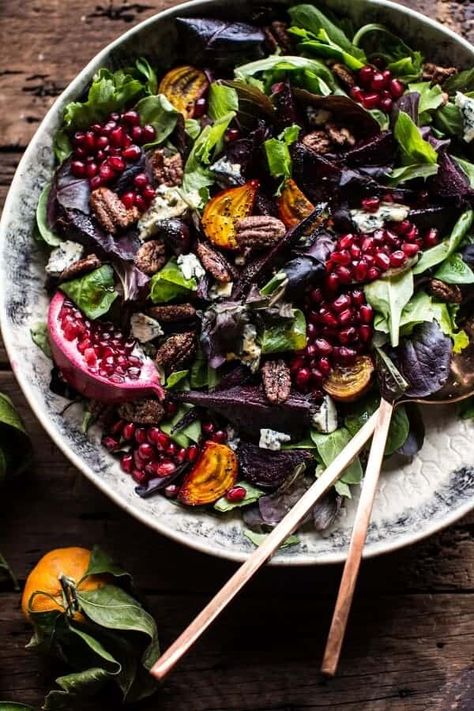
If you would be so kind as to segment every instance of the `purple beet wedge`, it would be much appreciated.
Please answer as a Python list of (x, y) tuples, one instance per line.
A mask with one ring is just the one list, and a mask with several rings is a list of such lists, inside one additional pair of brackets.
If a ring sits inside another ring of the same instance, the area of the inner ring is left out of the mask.
[(113, 404), (153, 395), (163, 400), (165, 394), (160, 382), (159, 374), (153, 361), (142, 352), (135, 340), (128, 338), (111, 323), (87, 319), (75, 305), (60, 292), (57, 292), (50, 303), (48, 315), (48, 328), (54, 361), (65, 379), (75, 390), (85, 397)]

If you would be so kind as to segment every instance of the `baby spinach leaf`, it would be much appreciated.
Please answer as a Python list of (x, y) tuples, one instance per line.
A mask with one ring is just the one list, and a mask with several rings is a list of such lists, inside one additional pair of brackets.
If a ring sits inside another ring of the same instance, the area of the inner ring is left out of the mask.
[(161, 144), (171, 135), (175, 128), (180, 114), (162, 93), (157, 95), (144, 97), (137, 103), (136, 108), (140, 115), (141, 121), (145, 124), (150, 124), (154, 127), (156, 134), (155, 138), (152, 143), (147, 144), (144, 148), (150, 148)]
[(31, 326), (30, 331), (31, 336), (33, 341), (43, 352), (47, 357), (52, 358), (51, 345), (50, 345), (48, 328), (46, 322), (37, 322)]
[[(317, 447), (317, 451), (324, 465), (327, 467), (345, 447), (351, 439), (352, 435), (346, 427), (342, 427), (329, 434), (324, 434), (320, 433), (315, 430), (311, 430), (311, 438)], [(359, 460), (357, 457), (346, 469), (340, 477), (341, 482), (348, 485), (357, 484), (362, 480), (363, 474), (362, 468)]]
[(404, 340), (401, 345), (399, 352), (401, 372), (411, 385), (406, 394), (412, 397), (426, 397), (438, 391), (446, 382), (449, 376), (449, 369), (452, 351), (452, 344), (450, 338), (445, 335), (436, 322), (422, 324), (414, 330), (412, 338)]
[(459, 253), (454, 253), (444, 261), (435, 273), (434, 277), (444, 282), (450, 284), (469, 284), (474, 283), (474, 274), (472, 270), (464, 261)]
[(146, 89), (149, 94), (153, 95), (157, 94), (158, 86), (158, 82), (157, 78), (156, 73), (151, 66), (147, 59), (143, 58), (139, 58), (136, 62), (136, 68), (137, 72), (145, 78), (146, 82)]
[(326, 65), (318, 60), (299, 56), (287, 55), (273, 55), (263, 59), (235, 68), (235, 75), (237, 79), (248, 81), (258, 74), (264, 74), (264, 85), (269, 87), (280, 77), (284, 77), (287, 73), (291, 73), (291, 82), (293, 86), (299, 86), (313, 92), (328, 95), (337, 89), (333, 75)]
[[(287, 178), (291, 177), (292, 171), (292, 160), (289, 150), (289, 146), (297, 140), (300, 132), (300, 127), (295, 124), (286, 127), (282, 133), (276, 138), (267, 139), (264, 143), (264, 147), (266, 155), (268, 167), (271, 175), (276, 178)], [(282, 186), (280, 186), (277, 194), (279, 194)]]
[(188, 295), (197, 290), (197, 282), (195, 278), (186, 279), (183, 274), (177, 263), (176, 258), (173, 257), (162, 269), (153, 276), (150, 282), (150, 297), (154, 303), (166, 303), (180, 297)]
[(413, 274), (418, 275), (431, 268), (438, 265), (454, 253), (461, 245), (464, 239), (468, 233), (474, 221), (474, 211), (470, 208), (460, 216), (455, 224), (449, 237), (439, 244), (425, 251), (416, 265), (413, 270)]
[(439, 165), (432, 163), (417, 164), (408, 165), (393, 169), (389, 177), (391, 185), (396, 186), (415, 179), (426, 179), (438, 173)]
[(435, 112), (433, 116), (433, 122), (435, 127), (440, 131), (451, 136), (461, 137), (463, 133), (463, 121), (461, 112), (458, 106), (450, 101)]
[(71, 142), (67, 133), (65, 129), (59, 129), (56, 133), (53, 138), (53, 150), (56, 160), (59, 164), (63, 163), (72, 153), (72, 147)]
[(465, 93), (474, 91), (474, 68), (470, 68), (462, 71), (448, 78), (443, 84), (443, 89), (450, 94), (454, 94), (458, 91)]
[(37, 232), (40, 238), (48, 245), (52, 247), (58, 246), (62, 242), (62, 238), (57, 235), (50, 229), (47, 212), (48, 200), (51, 187), (48, 183), (42, 190), (39, 198), (36, 211), (36, 222)]
[(384, 25), (377, 23), (371, 23), (360, 28), (354, 36), (352, 42), (358, 47), (362, 47), (369, 58), (377, 56), (385, 60), (387, 67), (394, 76), (402, 78), (405, 82), (416, 81), (422, 73), (423, 58), (420, 52), (412, 50), (401, 38), (389, 31)]
[(222, 513), (230, 511), (236, 508), (250, 505), (258, 501), (259, 498), (265, 494), (265, 492), (249, 483), (245, 481), (235, 483), (235, 486), (242, 486), (246, 491), (245, 498), (238, 502), (231, 502), (224, 496), (217, 500), (214, 505), (214, 509)]
[[(432, 85), (428, 80), (423, 82), (416, 82), (408, 85), (408, 92), (415, 92), (419, 94), (419, 103), (418, 110), (420, 115), (426, 112), (435, 110), (444, 104), (443, 91), (439, 84)], [(421, 119), (420, 124), (425, 123)]]
[[(404, 444), (408, 436), (409, 430), (409, 422), (405, 407), (401, 406), (394, 411), (385, 448), (385, 456), (390, 456)], [(380, 399), (376, 396), (371, 395), (355, 403), (351, 408), (351, 412), (344, 420), (345, 426), (353, 437), (377, 409), (380, 403)]]
[(182, 370), (178, 371), (175, 371), (170, 374), (166, 381), (165, 387), (169, 390), (176, 386), (181, 382), (188, 376), (189, 370)]
[(88, 318), (95, 319), (107, 313), (118, 295), (114, 285), (113, 270), (110, 265), (104, 265), (84, 276), (65, 282), (59, 287), (76, 305)]
[(213, 121), (220, 119), (231, 112), (237, 112), (239, 109), (239, 98), (236, 89), (232, 87), (216, 82), (212, 82), (210, 86), (208, 100), (208, 114)]
[(306, 4), (303, 4), (292, 7), (288, 11), (293, 25), (297, 26), (309, 31), (318, 38), (322, 30), (328, 40), (337, 46), (349, 52), (353, 49), (353, 45), (342, 29), (318, 9), (314, 5)]
[(363, 52), (359, 48), (352, 47), (350, 52), (346, 51), (331, 41), (325, 30), (321, 29), (317, 36), (311, 32), (296, 26), (289, 27), (289, 33), (298, 39), (298, 49), (302, 52), (310, 53), (325, 58), (331, 58), (343, 63), (355, 72), (365, 65), (365, 57)]
[[(256, 546), (260, 546), (266, 539), (269, 534), (265, 533), (260, 533), (253, 531), (250, 529), (244, 529), (243, 532), (244, 536), (252, 543)], [(287, 548), (300, 543), (300, 539), (296, 534), (292, 534), (279, 546), (279, 550)]]
[(437, 164), (438, 154), (428, 141), (424, 140), (418, 127), (406, 112), (400, 110), (395, 123), (394, 132), (394, 136), (400, 148), (403, 165), (422, 164)]
[(414, 291), (413, 273), (410, 269), (406, 271), (396, 275), (379, 279), (365, 286), (364, 291), (368, 302), (375, 310), (383, 315), (388, 324), (391, 342), (392, 346), (396, 347), (399, 342), (399, 334), (401, 315), (404, 308), (408, 303)]
[(191, 406), (185, 404), (180, 406), (178, 410), (175, 414), (172, 419), (160, 424), (161, 429), (166, 433), (170, 435), (174, 441), (178, 443), (182, 447), (186, 447), (193, 443), (198, 443), (201, 436), (201, 422), (197, 419), (193, 420), (185, 426), (177, 429), (177, 426), (180, 422), (192, 408)]

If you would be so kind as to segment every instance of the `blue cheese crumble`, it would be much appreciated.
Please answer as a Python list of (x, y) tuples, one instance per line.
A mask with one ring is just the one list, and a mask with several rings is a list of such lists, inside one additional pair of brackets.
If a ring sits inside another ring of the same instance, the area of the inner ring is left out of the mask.
[(460, 110), (462, 116), (464, 133), (463, 136), (464, 140), (468, 143), (474, 140), (474, 98), (471, 98), (458, 91), (455, 98), (455, 104)]
[(84, 247), (81, 245), (73, 241), (66, 240), (57, 247), (52, 250), (47, 264), (45, 270), (49, 276), (58, 277), (67, 268), (68, 268), (77, 261), (80, 260), (84, 252)]
[(265, 449), (273, 451), (277, 451), (281, 449), (281, 445), (291, 440), (290, 435), (281, 432), (266, 428), (260, 430), (260, 434), (259, 447)]
[(205, 275), (205, 271), (196, 255), (192, 253), (189, 253), (178, 256), (177, 263), (184, 278), (188, 280), (194, 277), (198, 280)]
[(400, 222), (406, 219), (410, 211), (410, 207), (398, 203), (382, 202), (376, 212), (369, 212), (362, 210), (358, 210), (354, 209), (350, 210), (352, 220), (359, 232), (366, 233), (371, 233), (378, 229), (384, 228), (384, 222)]

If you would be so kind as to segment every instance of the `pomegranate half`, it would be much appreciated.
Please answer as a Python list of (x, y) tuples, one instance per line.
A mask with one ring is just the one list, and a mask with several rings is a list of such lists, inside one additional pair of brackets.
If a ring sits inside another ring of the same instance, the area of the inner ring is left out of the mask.
[(143, 353), (134, 339), (127, 337), (109, 322), (89, 320), (62, 292), (57, 292), (50, 303), (48, 314), (48, 329), (54, 361), (59, 368), (65, 380), (78, 392), (85, 397), (113, 404), (153, 395), (163, 400), (165, 394), (160, 382), (160, 377), (154, 362)]

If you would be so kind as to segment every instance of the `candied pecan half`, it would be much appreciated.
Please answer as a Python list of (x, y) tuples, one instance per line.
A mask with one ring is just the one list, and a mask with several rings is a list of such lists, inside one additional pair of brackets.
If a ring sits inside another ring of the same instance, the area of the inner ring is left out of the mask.
[(458, 73), (458, 69), (455, 67), (446, 67), (437, 65), (433, 63), (425, 63), (423, 66), (423, 75), (422, 77), (424, 81), (431, 81), (432, 84), (441, 84), (449, 78), (454, 75)]
[(427, 291), (432, 295), (444, 302), (449, 303), (461, 303), (463, 299), (462, 292), (458, 285), (448, 284), (438, 279), (431, 279), (428, 284)]
[(334, 124), (328, 122), (325, 127), (330, 140), (335, 144), (339, 146), (343, 146), (347, 145), (352, 146), (356, 144), (356, 139), (348, 129), (343, 127), (338, 127)]
[(324, 154), (330, 152), (332, 145), (331, 141), (325, 130), (317, 130), (305, 135), (302, 139), (302, 143), (315, 152), (319, 154)]
[(161, 403), (156, 400), (150, 399), (145, 399), (141, 400), (129, 402), (121, 404), (118, 409), (118, 414), (125, 420), (140, 424), (157, 424), (162, 420), (165, 414), (165, 410)]
[(176, 304), (155, 306), (148, 309), (148, 314), (157, 320), (161, 323), (171, 323), (195, 318), (196, 314), (196, 309), (192, 304), (188, 303), (174, 305)]
[(141, 245), (136, 254), (134, 260), (138, 269), (150, 276), (154, 274), (162, 268), (166, 261), (166, 252), (164, 243), (160, 240), (150, 240)]
[(263, 31), (265, 36), (267, 45), (274, 54), (278, 49), (282, 49), (287, 55), (293, 47), (292, 39), (287, 31), (288, 25), (284, 22), (278, 21), (274, 21), (268, 26), (263, 27)]
[(184, 365), (192, 359), (196, 351), (196, 340), (194, 332), (185, 332), (171, 336), (159, 347), (155, 357), (155, 362), (160, 366), (167, 370), (178, 370)]
[(196, 248), (196, 252), (205, 270), (215, 279), (220, 283), (229, 283), (233, 277), (231, 266), (223, 255), (212, 248), (209, 244), (199, 243)]
[(335, 62), (331, 67), (331, 72), (338, 78), (345, 87), (345, 88), (350, 89), (354, 87), (356, 83), (353, 73), (347, 68), (344, 64)]
[(286, 363), (281, 359), (275, 361), (271, 360), (265, 362), (261, 370), (262, 379), (264, 392), (268, 400), (271, 404), (281, 404), (287, 400), (291, 391), (291, 378), (290, 371)]
[(157, 149), (151, 157), (151, 163), (154, 176), (156, 180), (159, 184), (172, 187), (181, 185), (183, 178), (183, 159), (179, 153), (168, 155), (164, 149)]
[(236, 224), (236, 239), (240, 248), (246, 247), (259, 249), (268, 247), (273, 245), (282, 239), (285, 235), (287, 230), (283, 222), (277, 218), (267, 215), (260, 216), (250, 216), (239, 220)]
[(91, 208), (98, 221), (105, 230), (112, 234), (129, 227), (137, 221), (139, 217), (139, 213), (136, 207), (126, 208), (118, 196), (110, 188), (101, 187), (91, 192), (90, 199)]
[(95, 254), (91, 254), (82, 259), (78, 260), (62, 271), (59, 278), (60, 281), (70, 280), (76, 277), (81, 276), (101, 266), (102, 262)]

